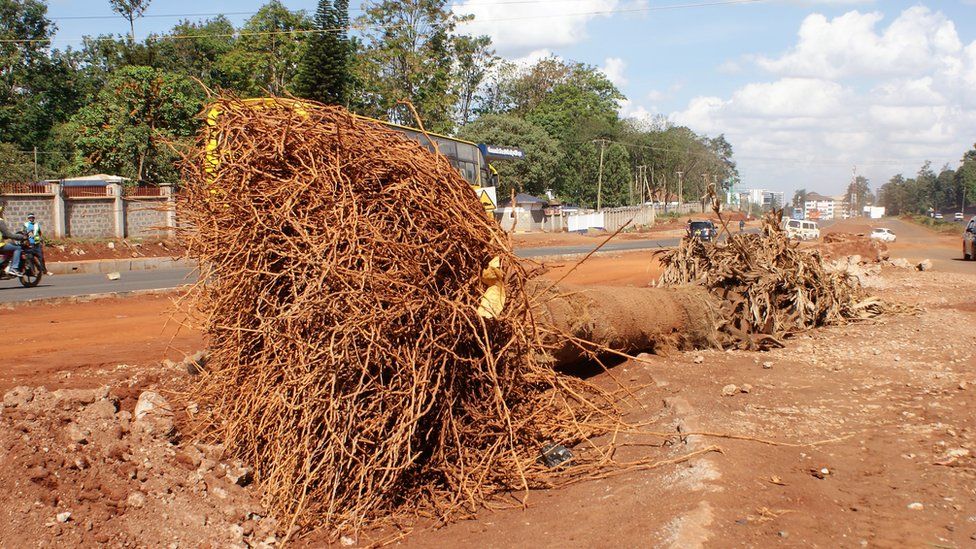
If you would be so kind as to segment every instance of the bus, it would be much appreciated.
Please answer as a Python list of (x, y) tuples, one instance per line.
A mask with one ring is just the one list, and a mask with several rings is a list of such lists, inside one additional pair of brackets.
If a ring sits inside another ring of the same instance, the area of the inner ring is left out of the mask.
[[(429, 132), (425, 133), (417, 129), (354, 114), (358, 119), (378, 124), (398, 132), (447, 158), (450, 163), (473, 188), (488, 215), (491, 216), (496, 207), (497, 201), (496, 187), (497, 183), (497, 173), (488, 163), (483, 149), (474, 143)], [(288, 106), (302, 113), (309, 106), (300, 100), (264, 98), (250, 98), (241, 101), (251, 108), (260, 109), (279, 106)], [(216, 169), (219, 162), (217, 154), (218, 142), (216, 136), (211, 136), (207, 143), (208, 171)], [(220, 113), (218, 108), (212, 106), (208, 112), (208, 124), (215, 125)]]
[(430, 132), (425, 133), (419, 129), (357, 115), (358, 118), (380, 124), (386, 127), (399, 132), (412, 140), (416, 141), (433, 152), (438, 152), (443, 156), (447, 158), (450, 163), (475, 190), (487, 213), (491, 214), (495, 208), (497, 201), (496, 189), (497, 183), (497, 174), (488, 162), (485, 156), (483, 147), (471, 142)]

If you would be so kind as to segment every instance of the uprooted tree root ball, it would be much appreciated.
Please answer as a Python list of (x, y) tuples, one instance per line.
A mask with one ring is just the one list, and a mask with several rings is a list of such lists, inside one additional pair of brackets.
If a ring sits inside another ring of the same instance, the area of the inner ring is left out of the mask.
[[(572, 470), (548, 469), (539, 463), (540, 446), (549, 441), (571, 446), (614, 425), (611, 401), (583, 381), (553, 372), (544, 343), (546, 335), (533, 319), (526, 274), (509, 247), (505, 235), (489, 217), (467, 183), (447, 161), (389, 129), (353, 116), (342, 108), (280, 100), (258, 106), (231, 99), (218, 101), (209, 125), (216, 143), (201, 135), (196, 157), (187, 159), (186, 188), (179, 198), (189, 256), (201, 264), (201, 281), (190, 294), (210, 340), (208, 367), (195, 390), (194, 401), (206, 404), (195, 418), (198, 438), (226, 444), (227, 451), (253, 465), (266, 492), (266, 504), (281, 520), (303, 529), (323, 527), (337, 536), (406, 510), (445, 520), (474, 511), (495, 493), (545, 486), (610, 459), (593, 445), (577, 453)], [(486, 287), (501, 273), (507, 297), (503, 310), (482, 307)], [(486, 269), (497, 257), (499, 269)]]
[(790, 240), (780, 228), (781, 212), (771, 212), (762, 219), (761, 234), (734, 233), (723, 243), (704, 243), (697, 239), (684, 239), (677, 248), (658, 253), (664, 269), (659, 282), (661, 286), (672, 287), (691, 284), (705, 287), (715, 296), (723, 311), (724, 320), (718, 328), (724, 335), (724, 346), (758, 350), (784, 346), (781, 339), (794, 333), (817, 327), (873, 318), (885, 313), (907, 310), (904, 306), (885, 302), (864, 294), (857, 278), (845, 272), (830, 269), (818, 250), (801, 248), (798, 242)]

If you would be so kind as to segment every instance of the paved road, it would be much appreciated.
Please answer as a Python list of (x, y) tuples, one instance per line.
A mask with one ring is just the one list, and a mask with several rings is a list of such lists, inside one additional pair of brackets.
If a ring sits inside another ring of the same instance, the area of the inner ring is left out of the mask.
[(192, 271), (186, 268), (123, 272), (120, 280), (114, 281), (108, 280), (105, 274), (91, 274), (61, 275), (43, 278), (41, 284), (34, 288), (23, 288), (16, 279), (0, 281), (0, 303), (20, 302), (38, 299), (77, 296), (82, 295), (170, 288), (193, 281), (186, 278)]
[[(519, 257), (528, 258), (574, 254), (586, 254), (593, 250), (600, 243), (583, 245), (546, 247), (519, 249), (515, 252)], [(627, 251), (659, 248), (676, 246), (680, 239), (675, 237), (669, 239), (647, 240), (640, 240), (613, 242), (612, 241), (601, 248), (599, 252)]]
[[(37, 288), (24, 288), (15, 280), (0, 281), (0, 303), (22, 302), (39, 299), (170, 288), (195, 281), (195, 276), (188, 278), (192, 271), (187, 268), (177, 268), (145, 271), (123, 272), (121, 280), (111, 281), (103, 274), (58, 275), (44, 278)], [(677, 237), (664, 239), (609, 242), (598, 253), (664, 248), (674, 246), (680, 241)], [(599, 243), (594, 244), (523, 249), (515, 251), (518, 256), (526, 258), (590, 253)]]
[(903, 257), (915, 263), (924, 259), (931, 259), (936, 270), (964, 274), (976, 274), (976, 263), (962, 260), (961, 239), (964, 225), (960, 222), (958, 234), (941, 234), (916, 224), (893, 218), (886, 218), (882, 220), (866, 220), (860, 218), (853, 220), (839, 221), (833, 229), (843, 232), (860, 232), (865, 233), (876, 227), (888, 227), (897, 235), (897, 241), (889, 246), (891, 257)]

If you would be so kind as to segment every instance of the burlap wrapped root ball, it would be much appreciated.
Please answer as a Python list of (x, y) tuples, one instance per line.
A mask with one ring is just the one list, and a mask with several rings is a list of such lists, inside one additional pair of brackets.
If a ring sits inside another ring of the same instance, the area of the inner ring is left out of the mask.
[[(444, 159), (394, 131), (334, 107), (279, 99), (259, 103), (227, 99), (216, 101), (194, 157), (188, 159), (179, 205), (189, 257), (201, 264), (201, 281), (193, 290), (191, 303), (204, 316), (211, 356), (192, 397), (203, 405), (196, 421), (198, 438), (225, 444), (228, 452), (254, 465), (269, 508), (280, 521), (304, 528), (324, 526), (338, 535), (403, 511), (450, 519), (475, 510), (495, 493), (548, 484), (555, 472), (538, 464), (539, 446), (548, 440), (570, 445), (596, 433), (606, 421), (600, 405), (580, 406), (583, 396), (595, 394), (585, 383), (556, 374), (547, 363), (542, 331), (533, 320), (523, 272), (498, 226), (488, 216), (466, 180)], [(505, 307), (492, 319), (478, 313), (486, 287), (483, 275), (494, 258), (504, 276)]]

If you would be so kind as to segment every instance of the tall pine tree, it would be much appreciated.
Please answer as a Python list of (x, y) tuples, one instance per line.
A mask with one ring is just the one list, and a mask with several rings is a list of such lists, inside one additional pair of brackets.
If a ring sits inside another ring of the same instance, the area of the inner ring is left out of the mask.
[(350, 46), (348, 38), (348, 0), (319, 0), (314, 23), (318, 31), (311, 36), (304, 54), (301, 59), (295, 83), (295, 91), (298, 96), (328, 104), (346, 105), (348, 101), (350, 78), (348, 68), (349, 64)]

